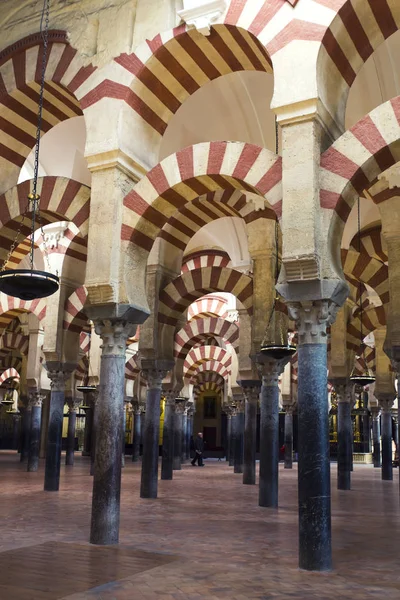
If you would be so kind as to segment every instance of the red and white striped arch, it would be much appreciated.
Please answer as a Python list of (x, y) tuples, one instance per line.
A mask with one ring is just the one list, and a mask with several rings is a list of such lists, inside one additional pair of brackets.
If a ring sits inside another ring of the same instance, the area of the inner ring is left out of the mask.
[[(240, 28), (230, 25), (217, 24), (212, 27), (209, 36), (204, 36), (195, 29), (188, 29), (183, 25), (158, 35), (152, 40), (148, 40), (136, 49), (134, 54), (122, 54), (114, 60), (114, 68), (105, 69), (96, 86), (82, 98), (81, 105), (86, 111), (102, 99), (107, 98), (119, 99), (124, 102), (125, 122), (129, 121), (155, 156), (158, 154), (158, 145), (171, 119), (185, 100), (207, 83), (229, 73), (240, 71), (259, 71), (263, 73), (272, 73), (271, 63), (267, 52), (254, 35)], [(151, 150), (150, 139), (156, 147)]]
[(31, 312), (36, 315), (39, 321), (42, 322), (46, 313), (46, 299), (44, 298), (31, 301), (25, 301), (0, 293), (0, 333), (4, 330), (11, 321), (20, 314), (24, 312)]
[[(355, 283), (360, 281), (375, 290), (383, 304), (389, 303), (389, 291), (388, 266), (375, 258), (371, 257), (367, 252), (365, 247), (361, 243), (361, 252), (357, 252), (352, 246), (349, 250), (342, 249), (342, 263), (344, 273), (353, 289)], [(352, 290), (353, 294), (359, 290)], [(357, 301), (354, 295), (352, 300)]]
[(228, 302), (227, 298), (213, 294), (209, 294), (209, 295), (202, 297), (191, 304), (188, 309), (188, 320), (199, 318), (211, 317), (216, 316), (216, 317), (225, 318), (227, 314), (227, 310)]
[(0, 341), (0, 349), (11, 350), (18, 350), (22, 355), (27, 355), (29, 347), (29, 337), (20, 333), (12, 332), (6, 332), (1, 336)]
[(191, 270), (204, 267), (231, 267), (231, 261), (229, 255), (222, 250), (213, 250), (203, 250), (191, 253), (187, 255), (183, 258), (181, 270), (182, 273)]
[(379, 106), (348, 130), (329, 148), (321, 155), (320, 188), (320, 200), (322, 208), (334, 211), (336, 215), (344, 224), (347, 220), (356, 197), (371, 186), (381, 172), (385, 170), (400, 160), (400, 96), (399, 96)]
[[(83, 239), (87, 237), (89, 224), (90, 188), (76, 181), (62, 177), (47, 176), (39, 179), (37, 190), (40, 195), (40, 207), (43, 225), (53, 222), (62, 221), (72, 221), (78, 228)], [(30, 220), (27, 216), (22, 223), (20, 217), (24, 212), (28, 203), (27, 197), (31, 190), (32, 181), (25, 181), (12, 188), (0, 196), (0, 261), (5, 259), (9, 248), (15, 237), (16, 229), (21, 226), (20, 242), (30, 235), (31, 229)]]
[(205, 318), (190, 321), (176, 334), (175, 339), (174, 355), (176, 359), (184, 359), (186, 355), (193, 345), (206, 339), (211, 336), (221, 338), (230, 344), (237, 350), (239, 342), (239, 328), (237, 324), (218, 318)]
[(253, 308), (253, 282), (251, 278), (237, 271), (230, 269), (218, 267), (205, 267), (207, 268), (197, 269), (184, 273), (169, 284), (160, 292), (159, 303), (159, 310), (158, 319), (160, 323), (175, 326), (178, 320), (182, 314), (195, 299), (211, 292), (229, 292), (236, 296), (236, 297), (251, 316)]
[(125, 378), (129, 380), (135, 380), (141, 369), (138, 360), (138, 356), (137, 354), (133, 356), (132, 356), (126, 361), (125, 366)]
[[(0, 189), (1, 193), (16, 184), (19, 172), (35, 143), (35, 134), (37, 119), (37, 110), (43, 55), (43, 41), (40, 33), (35, 33), (0, 51), (0, 117), (1, 121), (0, 140), (0, 170), (3, 174)], [(82, 87), (96, 69), (90, 65), (84, 66), (79, 53), (67, 42), (67, 32), (52, 30), (49, 34), (49, 44), (45, 78), (45, 86), (42, 125), (42, 131), (45, 133), (58, 123), (66, 119), (82, 115), (78, 99)]]
[(231, 369), (232, 359), (231, 354), (224, 349), (214, 346), (202, 346), (193, 349), (188, 353), (184, 363), (184, 377), (188, 379), (192, 378), (194, 374), (198, 371), (200, 365), (204, 363), (214, 362), (216, 364), (221, 368), (215, 369), (205, 369), (208, 370), (214, 370), (223, 376), (221, 370), (223, 370), (230, 374), (230, 367)]
[(9, 379), (15, 379), (19, 381), (20, 377), (19, 373), (18, 372), (15, 368), (12, 367), (7, 369), (0, 375), (0, 385), (1, 385), (6, 381)]
[(364, 64), (381, 43), (400, 28), (400, 4), (395, 0), (319, 0), (320, 3), (338, 12), (324, 33), (319, 53), (317, 66), (319, 82), (319, 93), (324, 103), (339, 122), (343, 123), (347, 96), (354, 81)]
[[(386, 326), (386, 315), (384, 306), (379, 306), (377, 307), (371, 306), (368, 309), (363, 311), (362, 325), (363, 335), (364, 337), (375, 330)], [(355, 351), (359, 351), (360, 347), (361, 320), (359, 310), (347, 325), (347, 348)]]
[(88, 319), (83, 310), (87, 300), (87, 290), (85, 286), (80, 286), (68, 298), (65, 303), (65, 307), (63, 325), (64, 330), (69, 330), (77, 332), (81, 332), (83, 330), (87, 330), (88, 326)]
[(189, 383), (193, 384), (196, 380), (196, 376), (201, 373), (207, 371), (211, 371), (215, 372), (221, 375), (226, 381), (231, 373), (231, 366), (222, 365), (220, 361), (211, 360), (209, 361), (200, 363), (195, 366), (192, 373), (190, 378)]
[[(247, 143), (222, 141), (201, 143), (184, 149), (166, 158), (149, 172), (124, 199), (123, 224), (121, 230), (121, 239), (149, 252), (163, 227), (177, 210), (181, 210), (192, 201), (211, 192), (237, 189), (250, 192), (267, 199), (269, 194), (277, 185), (280, 189), (282, 171), (281, 158), (268, 150)], [(278, 197), (273, 193), (274, 199)]]
[(282, 196), (282, 190), (280, 182), (268, 195), (271, 201), (274, 194), (274, 210), (268, 207), (261, 210), (256, 210), (249, 196), (237, 189), (226, 189), (208, 193), (195, 199), (181, 208), (176, 210), (173, 215), (163, 227), (158, 237), (164, 240), (179, 251), (184, 251), (189, 241), (202, 227), (215, 220), (226, 217), (242, 217), (247, 224), (261, 218), (276, 219), (277, 214), (281, 216)]
[(88, 353), (90, 349), (91, 337), (89, 333), (81, 331), (79, 338), (79, 347), (81, 351), (85, 354), (89, 354)]
[(320, 182), (320, 201), (322, 209), (332, 212), (329, 237), (337, 250), (347, 218), (357, 197), (362, 195), (376, 180), (379, 174), (400, 160), (400, 95), (376, 108), (345, 133), (329, 148), (321, 155)]

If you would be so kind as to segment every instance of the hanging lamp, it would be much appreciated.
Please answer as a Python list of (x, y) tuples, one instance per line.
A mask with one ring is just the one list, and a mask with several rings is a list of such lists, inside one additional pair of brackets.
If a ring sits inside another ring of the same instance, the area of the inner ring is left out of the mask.
[[(43, 42), (43, 54), (41, 78), (39, 97), (34, 164), (34, 174), (32, 184), (32, 191), (28, 196), (28, 203), (25, 211), (21, 218), (20, 226), (0, 271), (0, 291), (8, 295), (28, 301), (49, 296), (56, 292), (59, 287), (59, 277), (47, 271), (34, 270), (34, 238), (36, 222), (40, 223), (40, 197), (37, 192), (40, 142), (44, 94), (45, 74), (47, 64), (48, 46), (49, 0), (44, 0), (43, 5), (40, 28)], [(30, 269), (5, 269), (17, 245), (25, 217), (31, 214), (30, 257)], [(41, 225), (42, 234), (44, 240), (43, 229)]]
[[(289, 358), (296, 353), (297, 349), (295, 345), (289, 344), (288, 340), (286, 323), (284, 321), (283, 314), (275, 310), (277, 301), (279, 298), (276, 293), (271, 311), (269, 322), (267, 327), (266, 334), (261, 347), (260, 352), (264, 357), (275, 360), (281, 360), (285, 358)], [(279, 258), (278, 254), (279, 250), (278, 235), (279, 235), (278, 222), (276, 219), (275, 226), (276, 255), (275, 272), (275, 280), (277, 280), (279, 272)], [(277, 131), (276, 133), (276, 141), (277, 139)]]
[[(364, 387), (374, 382), (376, 378), (368, 368), (365, 358), (365, 349), (363, 331), (363, 316), (362, 293), (362, 284), (359, 280), (359, 303), (360, 325), (360, 346), (361, 354), (356, 358), (361, 359), (361, 366), (364, 365), (364, 369), (359, 375), (356, 371), (355, 365), (350, 376), (350, 381), (355, 384)], [(361, 254), (361, 235), (360, 212), (360, 197), (358, 197), (357, 204), (358, 234), (358, 250)]]
[[(82, 385), (77, 386), (77, 391), (84, 393), (82, 394), (87, 394), (91, 392), (97, 391), (97, 387), (94, 385), (89, 384), (90, 373), (91, 367), (90, 359), (91, 341), (91, 336), (90, 339), (88, 350), (88, 369), (84, 379)], [(82, 405), (81, 408), (83, 409), (87, 409), (92, 408), (88, 405)]]
[(9, 387), (4, 397), (1, 402), (4, 405), (12, 405), (14, 404), (13, 395), (13, 391), (14, 391), (12, 387)]

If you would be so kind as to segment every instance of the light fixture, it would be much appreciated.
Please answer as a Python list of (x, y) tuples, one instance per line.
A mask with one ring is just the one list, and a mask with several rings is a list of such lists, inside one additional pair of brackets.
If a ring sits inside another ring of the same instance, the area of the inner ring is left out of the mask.
[[(365, 348), (363, 330), (363, 320), (362, 285), (361, 280), (359, 280), (359, 304), (360, 326), (360, 347), (361, 353), (357, 357), (360, 361), (362, 371), (359, 375), (356, 370), (356, 366), (355, 365), (350, 376), (350, 381), (355, 384), (364, 387), (374, 382), (376, 378), (368, 368), (365, 356)], [(361, 235), (360, 212), (360, 198), (358, 195), (357, 206), (358, 230), (358, 251), (361, 255)]]
[[(59, 280), (58, 276), (46, 271), (39, 271), (34, 269), (34, 251), (35, 247), (34, 236), (37, 222), (40, 226), (44, 240), (39, 207), (40, 203), (40, 197), (37, 191), (39, 164), (39, 156), (43, 106), (44, 94), (45, 74), (47, 63), (48, 43), (49, 6), (50, 0), (44, 0), (41, 18), (40, 31), (43, 42), (42, 69), (39, 97), (34, 164), (34, 174), (32, 184), (32, 191), (28, 196), (28, 202), (25, 210), (21, 217), (21, 221), (14, 240), (0, 271), (0, 291), (8, 295), (28, 301), (49, 296), (56, 292), (59, 287)], [(30, 240), (30, 269), (5, 269), (18, 243), (24, 221), (29, 213), (31, 221), (30, 226), (31, 231)], [(46, 260), (47, 255), (45, 251)]]

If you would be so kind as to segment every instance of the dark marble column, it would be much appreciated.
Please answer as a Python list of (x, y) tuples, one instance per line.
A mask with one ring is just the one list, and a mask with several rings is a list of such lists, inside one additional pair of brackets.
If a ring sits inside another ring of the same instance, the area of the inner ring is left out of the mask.
[(12, 415), (13, 419), (13, 441), (12, 446), (14, 450), (20, 451), (19, 447), (20, 435), (21, 415), (18, 411)]
[(181, 456), (181, 464), (184, 464), (186, 460), (186, 450), (187, 428), (187, 405), (185, 405), (184, 411), (182, 415), (182, 435)]
[(250, 485), (255, 485), (256, 481), (256, 446), (257, 424), (257, 410), (261, 385), (260, 381), (241, 380), (240, 384), (243, 390), (245, 401), (245, 414), (244, 437), (244, 451), (243, 474), (243, 484)]
[(22, 419), (22, 436), (21, 447), (20, 462), (24, 462), (28, 459), (30, 440), (31, 416), (32, 412), (31, 410), (31, 406), (29, 406), (29, 399), (27, 399), (23, 410)]
[(83, 444), (82, 456), (91, 456), (91, 443), (93, 424), (93, 407), (89, 398), (89, 394), (84, 392), (84, 398), (83, 402), (85, 413), (84, 439)]
[(164, 416), (163, 437), (162, 456), (161, 479), (164, 480), (172, 480), (173, 478), (174, 442), (174, 429), (175, 407), (175, 399), (176, 393), (171, 390), (166, 392), (165, 412)]
[(234, 473), (243, 474), (244, 450), (244, 428), (245, 424), (244, 405), (244, 398), (242, 397), (237, 402), (235, 398), (237, 406), (236, 427), (234, 458)]
[(293, 414), (295, 409), (294, 405), (284, 405), (285, 412), (285, 416), (284, 443), (285, 447), (284, 460), (284, 469), (293, 469)]
[(157, 498), (158, 484), (159, 435), (160, 421), (160, 408), (162, 381), (167, 374), (168, 368), (159, 368), (157, 363), (150, 367), (145, 366), (146, 361), (142, 361), (142, 370), (146, 373), (147, 381), (146, 412), (144, 424), (143, 441), (143, 448), (140, 495), (141, 498)]
[(127, 413), (130, 401), (128, 397), (124, 399), (123, 421), (122, 441), (121, 464), (122, 468), (126, 467), (125, 466), (125, 460), (126, 438), (126, 433)]
[(181, 470), (182, 444), (182, 419), (186, 401), (185, 399), (175, 399), (175, 412), (173, 421), (174, 435), (174, 445), (173, 470)]
[(67, 438), (66, 457), (65, 464), (68, 466), (73, 466), (74, 462), (75, 438), (76, 426), (77, 412), (81, 402), (80, 400), (72, 400), (68, 402), (69, 411), (68, 414), (68, 425)]
[(380, 411), (379, 407), (371, 407), (372, 421), (373, 446), (373, 462), (374, 468), (381, 468), (381, 452), (380, 439), (381, 435), (380, 430)]
[[(90, 450), (90, 475), (93, 476), (95, 468), (96, 440), (97, 423), (98, 415), (97, 410), (98, 396), (98, 392), (97, 390), (94, 392), (90, 392), (91, 404), (92, 410), (91, 408), (92, 416), (91, 432), (90, 443), (91, 441)], [(122, 431), (122, 424), (121, 429)]]
[(378, 399), (382, 410), (381, 415), (381, 434), (382, 442), (381, 440), (382, 450), (382, 480), (390, 481), (393, 480), (392, 451), (392, 414), (391, 410), (393, 403), (393, 398), (385, 398), (379, 397)]
[(44, 489), (46, 491), (58, 491), (59, 487), (62, 445), (62, 434), (63, 418), (65, 398), (65, 382), (70, 376), (70, 372), (64, 371), (61, 364), (59, 370), (48, 371), (48, 375), (51, 380), (51, 386), (50, 407), (46, 455)]
[(260, 399), (260, 453), (259, 496), (259, 506), (277, 508), (278, 504), (279, 447), (279, 393), (278, 380), (279, 376), (283, 371), (286, 361), (267, 360), (262, 356), (257, 357), (259, 371), (262, 378), (262, 383)]
[(347, 382), (334, 384), (337, 395), (338, 402), (337, 415), (337, 436), (338, 441), (337, 450), (337, 488), (341, 490), (351, 490), (351, 476), (353, 441), (353, 431), (351, 415), (352, 403), (352, 386)]
[(41, 429), (42, 407), (44, 396), (37, 392), (31, 392), (29, 396), (29, 402), (31, 409), (31, 424), (29, 436), (29, 448), (27, 470), (29, 472), (35, 472), (38, 470), (39, 462), (40, 435)]
[(95, 331), (103, 339), (100, 369), (100, 381), (96, 403), (94, 428), (96, 429), (95, 453), (90, 542), (99, 545), (118, 544), (119, 536), (121, 471), (122, 437), (125, 376), (125, 356), (127, 339), (135, 334), (137, 325), (121, 320), (99, 320), (95, 319)]
[(327, 326), (334, 321), (339, 306), (329, 300), (288, 303), (290, 316), (296, 321), (298, 332), (298, 451), (299, 456), (298, 473), (299, 513), (299, 565), (301, 569), (316, 571), (324, 571), (332, 569), (331, 527), (330, 451), (329, 446), (329, 414), (327, 384)]
[(237, 428), (237, 412), (236, 405), (231, 405), (230, 410), (231, 408), (231, 433), (230, 438), (229, 461), (229, 466), (234, 466), (235, 451), (237, 432), (236, 434)]
[(133, 407), (134, 412), (133, 415), (133, 429), (132, 456), (132, 462), (138, 462), (140, 454), (141, 432), (141, 420), (142, 408), (138, 401), (135, 401)]
[(187, 423), (186, 444), (186, 460), (190, 460), (190, 451), (191, 441), (193, 433), (193, 411), (192, 404), (191, 406), (188, 410), (187, 417)]
[(232, 433), (231, 431), (232, 427), (232, 415), (230, 409), (231, 408), (226, 407), (225, 409), (227, 416), (227, 425), (226, 446), (226, 461), (229, 462), (230, 458), (231, 437)]

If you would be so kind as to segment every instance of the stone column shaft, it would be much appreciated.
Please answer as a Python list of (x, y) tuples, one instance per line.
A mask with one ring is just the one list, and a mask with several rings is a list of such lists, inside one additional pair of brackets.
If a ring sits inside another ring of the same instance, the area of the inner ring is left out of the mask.
[(174, 429), (175, 407), (175, 394), (171, 392), (172, 393), (167, 393), (167, 397), (165, 405), (165, 409), (163, 433), (162, 459), (161, 478), (163, 480), (172, 480), (173, 478), (174, 443)]
[(260, 401), (260, 471), (259, 494), (259, 506), (277, 508), (278, 506), (278, 484), (279, 462), (279, 395), (278, 380), (279, 376), (283, 370), (285, 362), (280, 361), (270, 360), (258, 366), (262, 379), (262, 383)]
[(62, 444), (62, 434), (63, 418), (65, 398), (65, 381), (71, 375), (61, 370), (58, 371), (49, 371), (49, 377), (51, 381), (50, 411), (49, 415), (48, 434), (46, 454), (45, 476), (44, 487), (45, 491), (59, 491)]
[(134, 431), (133, 435), (132, 454), (132, 462), (138, 462), (140, 453), (141, 433), (141, 412), (140, 407), (139, 409), (135, 409), (134, 413), (133, 422)]
[(22, 440), (21, 449), (20, 462), (24, 462), (27, 460), (29, 452), (30, 440), (31, 419), (32, 409), (29, 405), (24, 408), (22, 419)]
[(103, 342), (100, 369), (100, 382), (95, 412), (95, 421), (96, 435), (91, 524), (90, 543), (100, 545), (118, 544), (119, 537), (121, 464), (123, 416), (125, 373), (125, 362), (126, 340), (136, 333), (136, 325), (122, 320), (95, 320), (95, 327), (96, 333), (101, 336)]
[(338, 445), (337, 466), (337, 488), (343, 490), (351, 490), (351, 484), (352, 457), (353, 449), (353, 431), (351, 415), (352, 403), (352, 388), (349, 382), (334, 385), (337, 393), (338, 401), (337, 424)]
[(188, 419), (187, 418), (187, 413), (185, 410), (182, 416), (182, 434), (181, 455), (181, 464), (185, 463), (186, 459), (186, 444)]
[(330, 570), (332, 566), (331, 533), (330, 451), (329, 446), (329, 415), (327, 385), (327, 339), (326, 334), (327, 326), (334, 321), (339, 306), (328, 300), (320, 300), (300, 303), (288, 303), (290, 315), (297, 323), (299, 343), (298, 348), (298, 427), (299, 448), (298, 482), (299, 500), (299, 565), (302, 569), (320, 571)]
[(29, 449), (27, 471), (30, 472), (35, 472), (38, 470), (39, 462), (40, 435), (41, 429), (41, 418), (43, 398), (39, 393), (34, 392), (30, 394), (29, 402), (31, 406), (31, 424), (29, 438)]
[(244, 386), (242, 384), (245, 400), (245, 419), (244, 442), (244, 455), (243, 478), (243, 484), (250, 485), (255, 485), (256, 481), (256, 443), (257, 421), (257, 408), (260, 391), (260, 384), (252, 386)]
[(173, 420), (173, 439), (174, 437), (173, 446), (173, 470), (181, 470), (182, 446), (182, 427), (183, 407), (181, 402), (177, 402), (175, 406), (175, 412)]
[(230, 456), (231, 437), (231, 433), (232, 415), (228, 413), (227, 416), (227, 425), (226, 446), (226, 461), (229, 462)]
[(389, 409), (386, 405), (382, 406), (381, 426), (382, 450), (382, 480), (392, 481), (393, 479), (392, 452), (392, 417), (390, 408), (392, 403), (391, 401)]
[(285, 414), (284, 445), (285, 443), (284, 466), (285, 469), (292, 469), (293, 465), (293, 408), (286, 408)]
[(140, 498), (157, 498), (158, 486), (158, 469), (159, 447), (160, 406), (162, 381), (167, 374), (167, 370), (161, 370), (156, 368), (146, 369), (148, 386), (146, 400), (146, 411), (144, 424), (143, 441), (143, 449), (140, 494)]
[(236, 421), (234, 457), (234, 473), (243, 474), (244, 448), (244, 429), (245, 423), (244, 406), (241, 406), (241, 410), (239, 410), (236, 417)]
[(381, 468), (381, 454), (380, 439), (381, 435), (380, 428), (380, 411), (374, 409), (372, 415), (372, 422), (373, 444), (373, 462), (374, 468)]
[(67, 439), (66, 460), (65, 464), (68, 466), (73, 466), (74, 462), (75, 438), (76, 427), (77, 413), (78, 408), (80, 404), (80, 401), (72, 401), (69, 405), (68, 424)]

